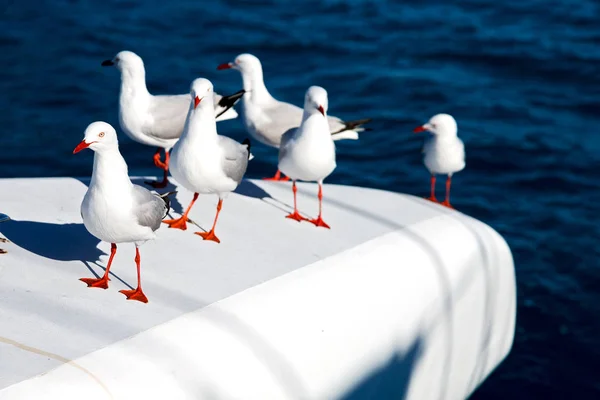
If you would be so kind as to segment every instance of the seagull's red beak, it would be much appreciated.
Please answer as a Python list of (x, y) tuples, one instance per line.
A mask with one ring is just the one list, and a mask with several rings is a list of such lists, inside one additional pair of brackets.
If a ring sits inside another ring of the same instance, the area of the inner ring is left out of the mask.
[(420, 126), (416, 128), (412, 131), (415, 133), (419, 133), (427, 130), (426, 129), (424, 126)]
[(318, 108), (318, 109), (321, 113), (324, 117), (325, 116), (325, 112), (323, 106), (320, 105)]
[(196, 108), (201, 101), (201, 100), (197, 95), (194, 100), (194, 109)]
[(73, 151), (73, 154), (75, 154), (79, 152), (84, 149), (88, 148), (93, 142), (91, 143), (86, 143), (84, 139)]
[(230, 69), (233, 67), (233, 63), (229, 62), (230, 63), (226, 63), (220, 64), (217, 68), (217, 70), (221, 70)]

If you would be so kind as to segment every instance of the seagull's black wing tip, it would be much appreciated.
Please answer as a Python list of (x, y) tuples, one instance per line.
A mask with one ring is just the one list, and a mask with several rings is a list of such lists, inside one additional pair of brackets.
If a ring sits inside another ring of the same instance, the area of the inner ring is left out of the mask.
[(249, 138), (245, 138), (242, 144), (247, 146), (248, 156), (249, 159), (250, 157), (251, 142)]
[(231, 95), (226, 96), (222, 96), (222, 97), (219, 101), (219, 106), (229, 108), (233, 107), (242, 96), (244, 95), (245, 91), (244, 89), (241, 90)]
[(169, 196), (173, 195), (177, 193), (177, 191), (171, 191), (161, 194), (159, 194), (159, 196), (163, 201), (165, 204), (166, 208), (165, 213), (163, 217), (164, 219), (168, 214), (169, 213), (171, 206), (170, 208), (171, 201), (169, 197)]

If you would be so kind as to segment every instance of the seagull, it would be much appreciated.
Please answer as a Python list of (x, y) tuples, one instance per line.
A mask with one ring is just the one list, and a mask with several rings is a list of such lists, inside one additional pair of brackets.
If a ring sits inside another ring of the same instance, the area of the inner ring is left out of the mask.
[[(151, 95), (146, 87), (144, 63), (141, 58), (131, 51), (121, 51), (111, 60), (102, 61), (102, 66), (114, 66), (121, 71), (121, 86), (119, 102), (119, 119), (120, 125), (125, 134), (135, 141), (150, 146), (158, 147), (154, 156), (154, 165), (163, 170), (163, 181), (145, 182), (156, 188), (165, 188), (168, 182), (169, 150), (173, 147), (180, 136), (183, 129), (190, 100), (189, 94), (175, 95)], [(214, 95), (214, 113), (218, 121), (232, 119), (238, 116), (237, 112), (232, 108), (245, 92), (241, 90), (229, 96)], [(161, 162), (161, 148), (165, 153), (165, 161)]]
[(182, 216), (178, 219), (162, 221), (172, 228), (187, 229), (188, 215), (199, 193), (212, 193), (217, 194), (219, 198), (216, 214), (212, 228), (209, 232), (195, 232), (206, 240), (210, 240), (221, 243), (214, 231), (224, 198), (239, 185), (246, 171), (250, 155), (250, 141), (247, 139), (241, 144), (228, 137), (217, 134), (214, 111), (214, 100), (213, 85), (208, 79), (198, 78), (191, 83), (191, 100), (184, 130), (179, 141), (175, 145), (172, 152), (170, 172), (180, 185), (195, 193), (193, 199)]
[(426, 131), (432, 132), (432, 137), (428, 138), (425, 143), (422, 151), (424, 154), (424, 163), (431, 175), (431, 195), (427, 199), (437, 203), (438, 201), (435, 196), (435, 191), (436, 175), (439, 174), (447, 175), (445, 200), (441, 204), (447, 207), (452, 208), (450, 204), (450, 197), (451, 179), (453, 174), (462, 170), (465, 168), (465, 155), (464, 144), (457, 135), (457, 124), (455, 120), (451, 115), (445, 114), (437, 114), (430, 119), (429, 122), (414, 129), (415, 133)]
[(312, 86), (306, 91), (304, 106), (304, 111), (300, 126), (296, 129), (291, 129), (284, 134), (281, 140), (281, 145), (279, 149), (279, 161), (278, 166), (281, 171), (292, 179), (292, 187), (294, 198), (294, 212), (285, 217), (299, 221), (307, 220), (298, 213), (296, 198), (296, 180), (311, 181), (318, 182), (319, 213), (317, 218), (309, 221), (318, 227), (331, 228), (322, 220), (322, 190), (323, 180), (333, 172), (336, 167), (336, 158), (334, 141), (329, 129), (327, 114), (328, 106), (328, 95), (324, 88), (317, 86)]
[(116, 131), (109, 123), (98, 121), (90, 124), (85, 131), (83, 141), (74, 149), (73, 154), (77, 153), (84, 149), (89, 148), (95, 152), (93, 170), (90, 183), (81, 205), (81, 214), (84, 225), (91, 234), (100, 240), (111, 243), (111, 252), (103, 278), (80, 278), (89, 287), (108, 288), (108, 277), (112, 262), (117, 250), (117, 243), (134, 242), (136, 249), (135, 261), (137, 268), (137, 288), (133, 290), (120, 290), (129, 299), (147, 303), (148, 299), (142, 291), (140, 273), (140, 256), (139, 247), (147, 241), (155, 238), (155, 233), (169, 209), (168, 196), (176, 192), (171, 192), (160, 195), (153, 193), (141, 186), (132, 184), (128, 176), (128, 167), (119, 150)]
[[(232, 69), (239, 70), (242, 76), (244, 89), (246, 93), (242, 100), (242, 107), (243, 111), (242, 118), (244, 125), (251, 136), (263, 144), (273, 147), (278, 148), (283, 134), (291, 129), (297, 128), (302, 120), (303, 112), (301, 108), (289, 103), (279, 101), (272, 97), (265, 86), (261, 62), (256, 56), (249, 54), (241, 54), (236, 57), (235, 61), (218, 65), (217, 70)], [(372, 120), (370, 118), (346, 122), (336, 117), (328, 116), (327, 120), (329, 132), (331, 133), (333, 140), (352, 139), (358, 139), (358, 133), (370, 129), (362, 126)], [(281, 177), (280, 169), (272, 178), (264, 178), (268, 180), (278, 180), (287, 181), (290, 177)]]

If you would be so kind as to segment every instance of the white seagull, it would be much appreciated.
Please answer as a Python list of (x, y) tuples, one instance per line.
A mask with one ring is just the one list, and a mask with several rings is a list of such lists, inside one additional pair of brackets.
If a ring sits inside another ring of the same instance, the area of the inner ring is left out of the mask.
[[(289, 130), (298, 127), (302, 119), (303, 112), (301, 108), (289, 103), (279, 101), (272, 97), (264, 84), (262, 65), (258, 58), (250, 54), (241, 54), (236, 57), (235, 61), (219, 65), (216, 69), (236, 69), (242, 74), (243, 86), (246, 93), (242, 100), (242, 120), (247, 130), (251, 136), (262, 143), (272, 147), (278, 148), (283, 134)], [(328, 130), (334, 140), (351, 139), (358, 140), (358, 133), (369, 129), (362, 126), (372, 119), (364, 119), (346, 122), (337, 117), (327, 116)], [(289, 180), (289, 178), (281, 178), (279, 169), (275, 176), (266, 180)]]
[(445, 114), (437, 114), (429, 120), (429, 122), (414, 129), (415, 133), (426, 131), (432, 132), (432, 136), (426, 140), (422, 151), (424, 154), (424, 163), (431, 175), (431, 194), (428, 199), (434, 202), (438, 202), (435, 195), (436, 174), (440, 174), (447, 175), (445, 200), (441, 204), (451, 208), (450, 201), (450, 197), (451, 179), (453, 174), (462, 170), (465, 168), (465, 151), (463, 142), (457, 135), (457, 124), (455, 120), (451, 115)]
[(139, 247), (148, 240), (152, 240), (156, 237), (155, 233), (169, 209), (168, 197), (172, 192), (161, 195), (155, 194), (143, 187), (133, 184), (129, 178), (127, 165), (119, 150), (116, 132), (110, 124), (103, 122), (93, 122), (85, 130), (83, 141), (74, 149), (73, 154), (87, 148), (95, 151), (92, 178), (81, 205), (81, 215), (86, 229), (94, 236), (103, 241), (111, 243), (111, 253), (103, 278), (81, 278), (89, 287), (108, 288), (108, 278), (111, 265), (117, 249), (117, 243), (134, 243), (136, 248), (136, 260), (138, 285), (136, 289), (119, 291), (129, 299), (147, 303), (148, 301), (141, 288)]
[(330, 228), (322, 219), (322, 188), (323, 180), (333, 172), (336, 167), (335, 145), (329, 129), (327, 116), (328, 104), (328, 96), (326, 90), (318, 86), (312, 86), (306, 91), (304, 106), (304, 111), (300, 126), (296, 129), (291, 129), (283, 135), (279, 152), (279, 170), (292, 179), (293, 183), (292, 187), (294, 198), (294, 212), (286, 217), (299, 221), (307, 219), (299, 214), (296, 201), (296, 180), (311, 181), (318, 181), (319, 214), (317, 218), (309, 221), (319, 227)]
[(217, 221), (222, 205), (223, 199), (239, 185), (246, 171), (250, 154), (250, 141), (247, 139), (241, 144), (226, 136), (222, 136), (217, 133), (213, 101), (213, 85), (208, 79), (198, 78), (191, 83), (191, 100), (184, 130), (179, 141), (175, 145), (172, 151), (170, 172), (179, 184), (194, 193), (193, 199), (182, 216), (178, 219), (162, 221), (168, 224), (170, 228), (187, 229), (188, 214), (197, 198), (199, 193), (212, 193), (217, 194), (219, 198), (216, 214), (212, 228), (209, 232), (195, 232), (206, 240), (210, 240), (221, 243), (214, 232)]
[[(157, 167), (163, 169), (163, 180), (155, 182), (145, 182), (156, 188), (164, 188), (168, 182), (169, 151), (180, 137), (183, 129), (190, 101), (189, 94), (175, 95), (153, 95), (149, 93), (146, 85), (144, 64), (141, 58), (131, 51), (121, 51), (111, 60), (102, 61), (102, 66), (114, 66), (121, 71), (121, 85), (119, 103), (119, 119), (120, 125), (125, 134), (135, 141), (149, 146), (158, 147), (154, 156), (154, 162)], [(232, 107), (245, 94), (242, 90), (229, 96), (214, 95), (214, 113), (218, 121), (236, 118), (238, 114)], [(163, 148), (165, 152), (165, 162), (161, 161), (160, 152)]]

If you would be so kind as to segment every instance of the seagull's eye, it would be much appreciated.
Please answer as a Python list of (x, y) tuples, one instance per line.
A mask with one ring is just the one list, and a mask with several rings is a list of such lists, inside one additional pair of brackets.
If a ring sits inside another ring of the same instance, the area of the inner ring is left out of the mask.
[(431, 124), (432, 128), (435, 129), (436, 129), (436, 124)]
[(101, 138), (105, 136), (105, 133), (103, 132), (101, 132), (97, 135)]
[(117, 63), (121, 60), (117, 57), (118, 58), (115, 58), (114, 62)]

